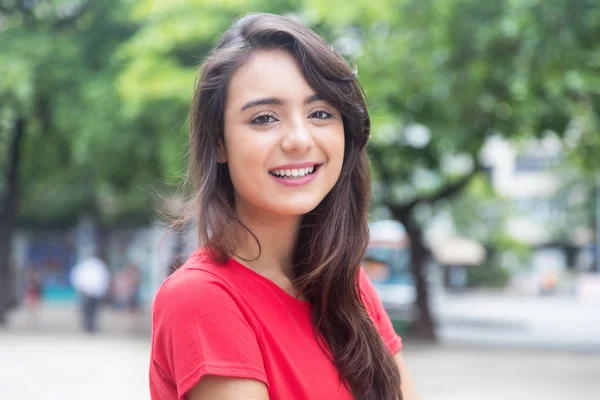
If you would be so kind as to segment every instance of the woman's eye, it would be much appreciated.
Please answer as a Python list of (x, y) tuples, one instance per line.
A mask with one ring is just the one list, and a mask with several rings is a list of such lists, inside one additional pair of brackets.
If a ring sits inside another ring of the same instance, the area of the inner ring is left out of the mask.
[(271, 123), (278, 121), (271, 115), (260, 115), (252, 119), (251, 123), (254, 124), (259, 125)]
[(333, 116), (331, 113), (324, 111), (317, 111), (310, 115), (314, 118), (319, 119), (328, 119), (332, 117)]

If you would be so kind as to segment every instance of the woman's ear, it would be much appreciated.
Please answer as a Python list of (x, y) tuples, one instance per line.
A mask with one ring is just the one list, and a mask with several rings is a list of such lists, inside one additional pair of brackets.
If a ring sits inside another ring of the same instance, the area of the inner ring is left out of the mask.
[(227, 154), (226, 149), (224, 143), (222, 139), (218, 139), (217, 146), (217, 162), (220, 163), (226, 163), (227, 161)]

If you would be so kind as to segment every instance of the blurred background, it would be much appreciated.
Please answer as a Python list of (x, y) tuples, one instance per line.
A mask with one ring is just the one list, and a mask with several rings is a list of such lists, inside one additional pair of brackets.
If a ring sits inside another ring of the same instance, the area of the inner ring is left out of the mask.
[[(174, 213), (182, 206), (188, 112), (198, 65), (233, 19), (252, 10), (290, 15), (318, 31), (355, 65), (370, 106), (373, 130), (369, 149), (374, 183), (370, 246), (364, 263), (396, 327), (405, 340), (405, 356), (424, 399), (596, 399), (600, 390), (600, 157), (600, 3), (596, 0), (329, 0), (0, 0), (0, 399), (149, 399), (147, 378), (150, 336), (150, 303), (160, 283), (196, 247), (194, 235), (170, 232), (156, 209)], [(84, 298), (77, 294), (76, 285), (88, 286), (96, 295)]]

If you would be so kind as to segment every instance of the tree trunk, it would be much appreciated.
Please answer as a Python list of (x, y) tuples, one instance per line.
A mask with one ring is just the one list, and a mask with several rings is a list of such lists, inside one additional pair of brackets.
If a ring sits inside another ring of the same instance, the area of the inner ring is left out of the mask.
[(6, 325), (6, 315), (11, 299), (11, 291), (13, 279), (13, 275), (11, 266), (12, 252), (12, 238), (15, 230), (17, 218), (19, 198), (19, 172), (21, 157), (21, 149), (23, 140), (25, 133), (25, 120), (20, 118), (15, 121), (12, 136), (10, 139), (7, 170), (4, 177), (6, 190), (3, 201), (0, 205), (0, 326)]
[(410, 213), (403, 218), (399, 221), (405, 226), (410, 242), (412, 272), (415, 280), (417, 295), (416, 303), (417, 301), (418, 314), (416, 319), (411, 326), (411, 332), (419, 338), (436, 341), (435, 324), (430, 310), (428, 285), (425, 270), (425, 259), (427, 253), (423, 241), (423, 232)]
[(423, 232), (410, 213), (403, 219), (402, 223), (406, 229), (410, 242), (410, 250), (412, 265), (412, 270), (417, 290), (417, 301), (418, 315), (411, 327), (411, 332), (420, 338), (432, 340), (436, 340), (435, 327), (435, 323), (431, 314), (431, 309), (429, 303), (429, 287), (425, 273), (425, 259), (427, 252), (423, 243)]
[(6, 326), (6, 313), (8, 308), (10, 297), (9, 293), (10, 285), (9, 279), (11, 279), (10, 267), (11, 251), (11, 240), (13, 229), (13, 223), (9, 221), (2, 215), (2, 219), (0, 221), (0, 326)]
[(417, 317), (410, 327), (410, 332), (420, 339), (435, 341), (437, 338), (435, 332), (435, 323), (430, 310), (428, 285), (425, 273), (425, 260), (427, 253), (423, 241), (423, 232), (421, 228), (415, 220), (412, 214), (412, 208), (397, 207), (389, 206), (393, 216), (396, 220), (403, 224), (409, 237), (410, 243), (412, 273), (415, 281), (417, 296), (416, 302), (417, 306)]

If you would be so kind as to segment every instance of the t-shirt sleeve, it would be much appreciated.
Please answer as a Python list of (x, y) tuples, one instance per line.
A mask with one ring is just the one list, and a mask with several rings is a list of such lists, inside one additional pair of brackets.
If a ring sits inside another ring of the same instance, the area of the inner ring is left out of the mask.
[(361, 266), (359, 274), (360, 289), (362, 297), (368, 312), (389, 351), (393, 355), (402, 349), (402, 341), (400, 336), (395, 331), (391, 321), (383, 305), (377, 292), (365, 271)]
[(173, 398), (173, 391), (176, 390), (178, 399), (185, 399), (185, 395), (204, 375), (213, 375), (254, 379), (261, 381), (268, 385), (259, 343), (259, 331), (251, 314), (241, 307), (239, 300), (226, 283), (219, 278), (206, 271), (182, 271), (177, 277), (173, 276), (159, 289), (152, 306), (152, 356), (150, 372), (150, 387), (153, 400)]

